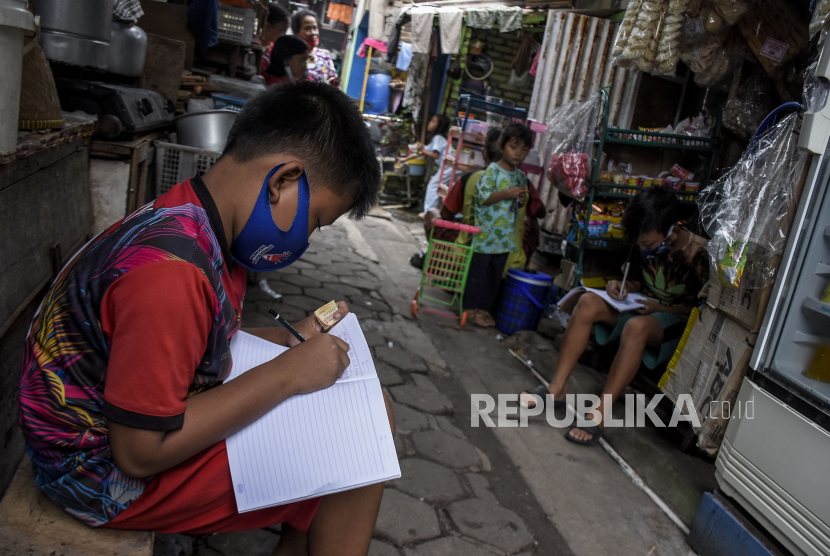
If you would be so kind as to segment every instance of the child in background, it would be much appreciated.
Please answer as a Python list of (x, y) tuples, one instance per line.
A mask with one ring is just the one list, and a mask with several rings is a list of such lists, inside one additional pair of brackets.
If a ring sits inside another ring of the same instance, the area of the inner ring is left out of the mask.
[(287, 82), (294, 82), (305, 77), (306, 66), (309, 50), (307, 43), (294, 35), (284, 35), (275, 41), (271, 54), (270, 63), (264, 76), (267, 86)]
[[(402, 163), (422, 155), (426, 156), (436, 162), (435, 170), (426, 188), (423, 213), (419, 214), (423, 218), (430, 209), (438, 206), (439, 202), (438, 187), (441, 176), (441, 169), (447, 144), (447, 137), (450, 121), (445, 115), (434, 114), (428, 124), (427, 129), (432, 135), (430, 142), (424, 146), (419, 144), (415, 154), (397, 160)], [(448, 184), (450, 177), (450, 172), (445, 170), (443, 178), (444, 185)]]
[(491, 163), (476, 185), (476, 194), (473, 200), (473, 212), (475, 224), (481, 229), (474, 244), (474, 251), (464, 295), (464, 309), (469, 310), (473, 323), (483, 327), (495, 326), (495, 322), (490, 314), (497, 295), (502, 276), (509, 254), (517, 249), (515, 236), (519, 209), (526, 203), (528, 195), (528, 179), (518, 168), (528, 154), (532, 143), (532, 132), (524, 125), (512, 122), (504, 131), (499, 142), (502, 157), (500, 161)]

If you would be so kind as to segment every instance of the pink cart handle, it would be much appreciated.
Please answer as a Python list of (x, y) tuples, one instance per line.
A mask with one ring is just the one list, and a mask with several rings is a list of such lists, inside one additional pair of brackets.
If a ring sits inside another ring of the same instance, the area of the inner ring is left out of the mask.
[(473, 226), (462, 224), (452, 222), (441, 219), (437, 219), (432, 222), (435, 226), (462, 231), (467, 232), (474, 234), (480, 233), (480, 228)]

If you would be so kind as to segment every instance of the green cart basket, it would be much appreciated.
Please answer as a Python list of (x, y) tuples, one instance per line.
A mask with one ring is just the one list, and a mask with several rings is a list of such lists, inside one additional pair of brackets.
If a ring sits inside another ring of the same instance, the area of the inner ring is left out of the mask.
[[(412, 316), (417, 318), (419, 310), (453, 318), (460, 319), (460, 326), (464, 328), (467, 318), (467, 312), (463, 310), (463, 295), (472, 258), (475, 235), (481, 231), (478, 227), (436, 219), (433, 223), (419, 287), (412, 302)], [(433, 235), (436, 226), (466, 232), (474, 236), (470, 246), (436, 239)], [(452, 294), (450, 301), (425, 295), (425, 287), (436, 288)], [(425, 300), (449, 307), (457, 306), (457, 314), (420, 306)]]

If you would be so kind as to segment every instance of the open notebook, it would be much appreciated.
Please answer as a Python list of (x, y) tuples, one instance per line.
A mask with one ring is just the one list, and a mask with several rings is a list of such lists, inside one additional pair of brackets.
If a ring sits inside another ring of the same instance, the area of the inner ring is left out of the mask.
[[(253, 423), (227, 439), (226, 445), (237, 505), (240, 513), (351, 489), (400, 477), (400, 470), (380, 385), (368, 345), (354, 314), (349, 314), (329, 332), (350, 344), (350, 365), (333, 386), (316, 392), (290, 397)], [(240, 331), (231, 340), (233, 366), (227, 382), (289, 349)]]
[(563, 307), (567, 306), (567, 302), (571, 297), (584, 292), (592, 292), (600, 296), (608, 304), (620, 312), (625, 312), (643, 308), (643, 300), (648, 299), (638, 293), (630, 293), (622, 300), (615, 299), (608, 295), (605, 289), (592, 288), (580, 286), (573, 289), (559, 301), (558, 306)]

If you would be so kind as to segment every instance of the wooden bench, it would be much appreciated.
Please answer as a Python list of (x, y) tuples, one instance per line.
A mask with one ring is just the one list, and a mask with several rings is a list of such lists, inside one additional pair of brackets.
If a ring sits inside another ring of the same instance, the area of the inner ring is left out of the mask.
[(88, 527), (61, 509), (39, 490), (35, 484), (30, 458), (26, 455), (18, 468), (11, 484), (0, 504), (0, 555), (7, 556), (153, 556), (153, 532), (133, 531), (122, 531), (100, 528), (96, 529)]

